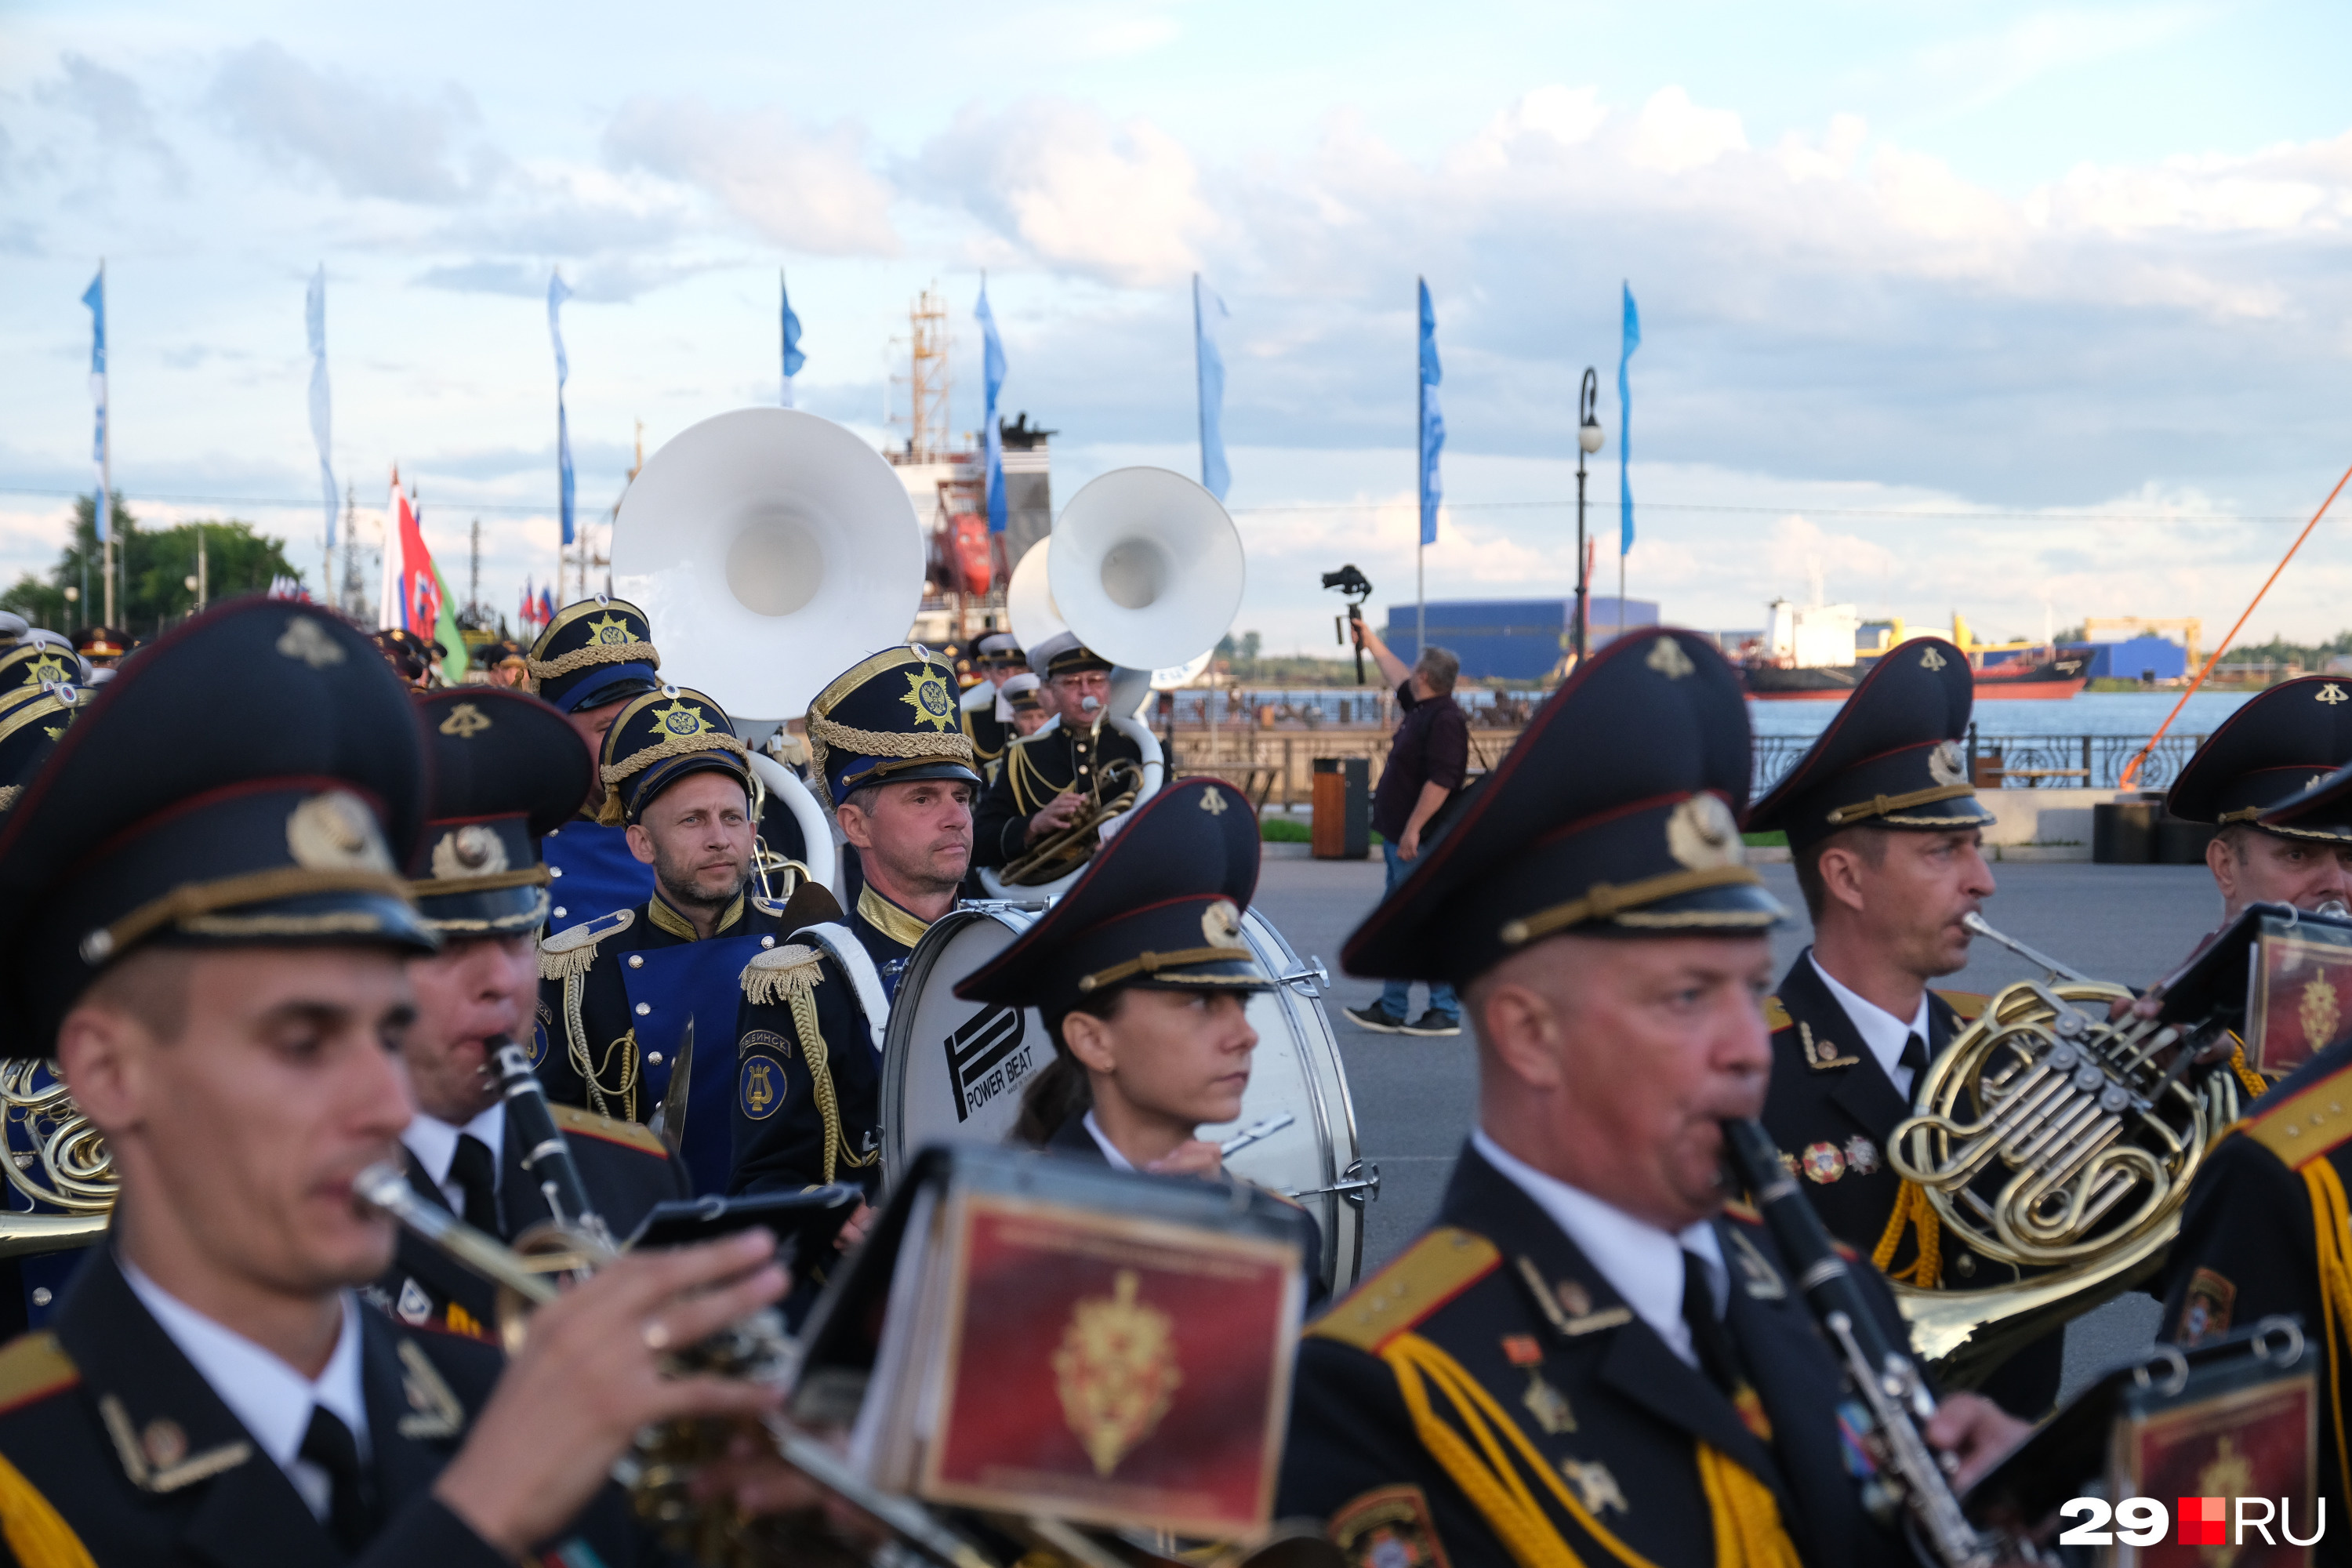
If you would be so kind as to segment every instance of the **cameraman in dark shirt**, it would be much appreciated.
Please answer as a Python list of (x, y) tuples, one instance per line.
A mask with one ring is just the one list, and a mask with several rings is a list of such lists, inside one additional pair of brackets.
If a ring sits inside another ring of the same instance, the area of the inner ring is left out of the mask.
[[(1466, 718), (1451, 697), (1459, 671), (1458, 656), (1440, 647), (1424, 647), (1410, 669), (1366, 623), (1350, 622), (1387, 680), (1395, 683), (1402, 717), (1372, 800), (1371, 826), (1381, 837), (1389, 891), (1403, 880), (1422, 847), (1422, 836), (1451, 795), (1463, 784), (1466, 773), (1468, 744)], [(1427, 1009), (1416, 1019), (1409, 1014), (1410, 983), (1391, 979), (1374, 1005), (1344, 1009), (1348, 1017), (1368, 1031), (1423, 1037), (1451, 1037), (1460, 1034), (1458, 997), (1451, 984), (1430, 984)]]

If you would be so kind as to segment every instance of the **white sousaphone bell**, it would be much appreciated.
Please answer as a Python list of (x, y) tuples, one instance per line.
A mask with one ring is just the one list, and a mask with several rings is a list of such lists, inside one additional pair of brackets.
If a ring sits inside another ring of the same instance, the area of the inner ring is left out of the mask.
[[(904, 642), (920, 607), (925, 544), (910, 498), (888, 461), (859, 437), (824, 418), (793, 410), (754, 407), (721, 414), (694, 425), (661, 447), (637, 474), (618, 509), (612, 544), (614, 593), (645, 609), (664, 655), (664, 677), (709, 693), (753, 742), (804, 710), (824, 682), (856, 656)], [(790, 770), (755, 750), (752, 765), (768, 790), (787, 803), (802, 830), (814, 880), (842, 891), (831, 825), (810, 789)]]
[[(1153, 689), (1171, 689), (1190, 679), (1233, 623), (1245, 587), (1245, 559), (1240, 535), (1225, 509), (1202, 487), (1168, 469), (1139, 466), (1105, 473), (1083, 487), (1065, 507), (1050, 536), (1027, 551), (1007, 586), (1007, 613), (1015, 637), (1028, 648), (1066, 629), (1116, 666), (1105, 722), (1135, 742), (1144, 757), (1144, 780), (1133, 804), (1149, 799), (1164, 779), (1166, 761), (1156, 736), (1136, 715)], [(1078, 873), (1042, 886), (1008, 886), (985, 868), (980, 878), (992, 896), (1023, 900), (1057, 896)], [(1115, 817), (1102, 828), (1108, 835), (1124, 817)]]

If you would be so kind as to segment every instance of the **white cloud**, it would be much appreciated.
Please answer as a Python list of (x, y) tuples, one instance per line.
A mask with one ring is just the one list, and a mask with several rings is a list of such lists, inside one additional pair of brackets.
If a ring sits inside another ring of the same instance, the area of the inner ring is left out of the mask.
[(274, 42), (263, 41), (235, 51), (224, 60), (210, 89), (209, 102), (236, 137), (272, 163), (323, 174), (344, 196), (434, 204), (455, 204), (479, 194), (505, 172), (505, 158), (478, 137), (479, 115), (469, 93), (447, 82), (423, 97), (381, 88), (352, 73), (310, 65)]
[(913, 183), (932, 201), (969, 211), (995, 240), (1044, 266), (1130, 287), (1165, 287), (1201, 265), (1201, 247), (1224, 226), (1204, 193), (1193, 157), (1172, 136), (1143, 119), (1115, 124), (1090, 105), (1034, 99), (1000, 116), (966, 108), (949, 131), (927, 142), (913, 167)]
[(1738, 115), (1728, 110), (1703, 109), (1693, 104), (1684, 88), (1673, 86), (1659, 90), (1645, 103), (1638, 118), (1625, 155), (1633, 165), (1674, 175), (1707, 165), (1728, 154), (1747, 151), (1748, 145)]
[(623, 106), (604, 133), (604, 154), (616, 167), (642, 170), (703, 192), (762, 238), (803, 252), (832, 256), (894, 256), (900, 247), (889, 213), (892, 192), (867, 163), (867, 135), (847, 121), (821, 130), (808, 127), (781, 108), (727, 113), (690, 99), (638, 98)]

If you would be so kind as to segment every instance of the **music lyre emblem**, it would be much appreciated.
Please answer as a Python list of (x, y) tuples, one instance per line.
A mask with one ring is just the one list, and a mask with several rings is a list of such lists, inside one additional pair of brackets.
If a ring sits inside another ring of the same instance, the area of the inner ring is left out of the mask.
[(1921, 658), (1919, 661), (1920, 667), (1931, 671), (1938, 671), (1945, 668), (1948, 662), (1932, 646), (1923, 649)]
[(1098, 1475), (1107, 1478), (1134, 1447), (1150, 1435), (1171, 1406), (1182, 1375), (1177, 1361), (1171, 1316), (1138, 1300), (1140, 1279), (1135, 1270), (1122, 1268), (1114, 1275), (1112, 1298), (1084, 1298), (1077, 1302), (1052, 1363), (1066, 1424), (1085, 1448)]

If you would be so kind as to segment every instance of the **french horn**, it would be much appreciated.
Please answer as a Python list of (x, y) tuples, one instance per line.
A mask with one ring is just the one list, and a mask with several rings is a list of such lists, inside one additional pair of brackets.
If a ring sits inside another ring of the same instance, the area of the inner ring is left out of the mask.
[(102, 1136), (72, 1100), (52, 1061), (43, 1058), (0, 1059), (0, 1117), (5, 1119), (7, 1160), (0, 1165), (11, 1188), (32, 1206), (0, 1211), (0, 1258), (27, 1257), (96, 1244), (106, 1233), (120, 1182)]
[(1971, 913), (1963, 923), (2049, 971), (2046, 977), (2004, 987), (1921, 1074), (1914, 1087), (1914, 1115), (1895, 1127), (1887, 1152), (1890, 1167), (1920, 1190), (1940, 1226), (1977, 1256), (2019, 1270), (2015, 1281), (1967, 1289), (1894, 1286), (1916, 1348), (1949, 1385), (1970, 1387), (2023, 1345), (2141, 1281), (2158, 1267), (2179, 1224), (2181, 1207), (2210, 1142), (2239, 1116), (2239, 1087), (2232, 1073), (2198, 1060), (2199, 1024), (2108, 1014), (2134, 994), (2124, 986), (2095, 981), (2008, 937)]

